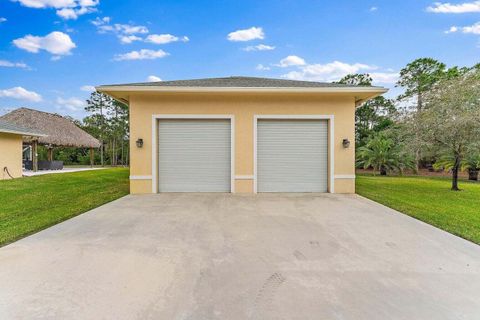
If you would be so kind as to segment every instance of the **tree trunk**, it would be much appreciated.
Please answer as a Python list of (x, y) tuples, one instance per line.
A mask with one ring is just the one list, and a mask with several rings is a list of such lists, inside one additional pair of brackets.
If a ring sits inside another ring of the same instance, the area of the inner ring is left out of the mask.
[(47, 152), (47, 160), (51, 162), (52, 160), (53, 162), (53, 147), (48, 147)]
[(93, 167), (94, 165), (94, 150), (91, 146), (89, 150), (90, 162), (90, 167)]
[(417, 146), (416, 148), (415, 153), (415, 173), (418, 174), (420, 166), (421, 156), (420, 150)]
[(35, 139), (32, 143), (32, 170), (35, 172), (39, 171), (38, 170), (38, 141), (36, 140)]
[(381, 166), (380, 169), (380, 174), (381, 176), (385, 176), (387, 175), (387, 171), (385, 167), (383, 166)]
[(122, 137), (121, 148), (121, 159), (122, 161), (121, 162), (123, 167), (125, 165), (124, 150), (124, 141)]
[(423, 109), (423, 101), (422, 92), (419, 91), (418, 93), (417, 100), (417, 112), (420, 113)]
[(474, 181), (478, 181), (479, 171), (478, 169), (477, 169), (472, 168), (468, 169), (469, 178), (467, 179)]
[(100, 152), (101, 162), (101, 166), (104, 167), (104, 144), (102, 139), (101, 142)]
[[(417, 105), (416, 116), (417, 114), (415, 133), (416, 137), (415, 156), (415, 173), (417, 173), (418, 174), (420, 166), (420, 162), (422, 158), (421, 153), (420, 146), (418, 145), (419, 137), (420, 133), (418, 127), (418, 117), (421, 113), (423, 109), (423, 100), (422, 93), (419, 88), (417, 95)], [(416, 87), (420, 88), (420, 83), (418, 82)]]
[(458, 176), (460, 165), (460, 160), (458, 156), (455, 156), (455, 162), (452, 171), (452, 188), (450, 188), (454, 191), (460, 191), (460, 189), (458, 187)]
[(113, 136), (112, 143), (112, 160), (111, 162), (112, 166), (116, 166), (116, 149), (115, 151), (116, 144), (115, 146), (116, 142), (115, 136), (114, 138)]

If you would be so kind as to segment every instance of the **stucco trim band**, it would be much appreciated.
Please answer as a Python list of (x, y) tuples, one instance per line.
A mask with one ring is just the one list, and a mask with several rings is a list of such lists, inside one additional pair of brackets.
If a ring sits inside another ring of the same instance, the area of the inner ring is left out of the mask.
[(150, 175), (134, 175), (129, 177), (130, 180), (151, 180), (152, 178), (152, 176)]
[(238, 180), (253, 180), (254, 178), (254, 176), (252, 175), (239, 175), (235, 176), (235, 179)]
[(334, 178), (337, 179), (356, 179), (356, 175), (335, 175)]

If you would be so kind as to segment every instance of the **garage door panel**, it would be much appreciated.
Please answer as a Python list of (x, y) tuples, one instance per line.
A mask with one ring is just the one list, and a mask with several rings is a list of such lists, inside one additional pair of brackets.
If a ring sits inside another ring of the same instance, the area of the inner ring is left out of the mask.
[(159, 121), (158, 130), (158, 160), (159, 192), (230, 192), (231, 184), (231, 133), (230, 120), (220, 119), (169, 119)]
[(257, 192), (327, 192), (328, 186), (328, 122), (324, 120), (261, 120), (257, 121)]

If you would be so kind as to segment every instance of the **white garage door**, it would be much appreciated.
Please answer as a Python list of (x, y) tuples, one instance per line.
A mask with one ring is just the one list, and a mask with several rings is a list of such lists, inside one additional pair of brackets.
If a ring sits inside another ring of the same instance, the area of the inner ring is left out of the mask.
[(159, 192), (231, 192), (231, 125), (229, 119), (168, 119), (158, 121), (158, 178)]
[(328, 122), (323, 120), (258, 120), (257, 125), (257, 192), (327, 192), (328, 188)]

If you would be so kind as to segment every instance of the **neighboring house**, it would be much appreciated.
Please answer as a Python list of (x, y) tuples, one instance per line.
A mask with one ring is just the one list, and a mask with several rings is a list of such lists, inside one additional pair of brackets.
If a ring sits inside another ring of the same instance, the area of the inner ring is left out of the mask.
[[(95, 138), (80, 128), (70, 120), (57, 114), (50, 113), (27, 108), (19, 108), (0, 117), (0, 121), (2, 120), (28, 129), (35, 132), (42, 132), (46, 135), (38, 137), (23, 137), (24, 144), (31, 146), (32, 159), (29, 163), (34, 171), (38, 169), (48, 169), (52, 168), (59, 169), (58, 167), (51, 167), (55, 162), (53, 156), (53, 151), (55, 147), (64, 147), (83, 148), (90, 149), (90, 161), (93, 166), (93, 149), (101, 146), (100, 142)], [(42, 161), (38, 167), (37, 150), (37, 145), (44, 145), (47, 149), (47, 161)]]
[(388, 91), (380, 87), (366, 87), (327, 83), (246, 77), (220, 78), (125, 84), (100, 86), (96, 89), (130, 106), (131, 168), (130, 184), (132, 193), (183, 192), (318, 192), (355, 193), (355, 109), (359, 104)]
[(22, 177), (22, 144), (24, 138), (35, 138), (44, 137), (45, 135), (41, 132), (33, 130), (7, 122), (0, 120), (0, 167), (1, 171), (0, 176), (0, 180)]

